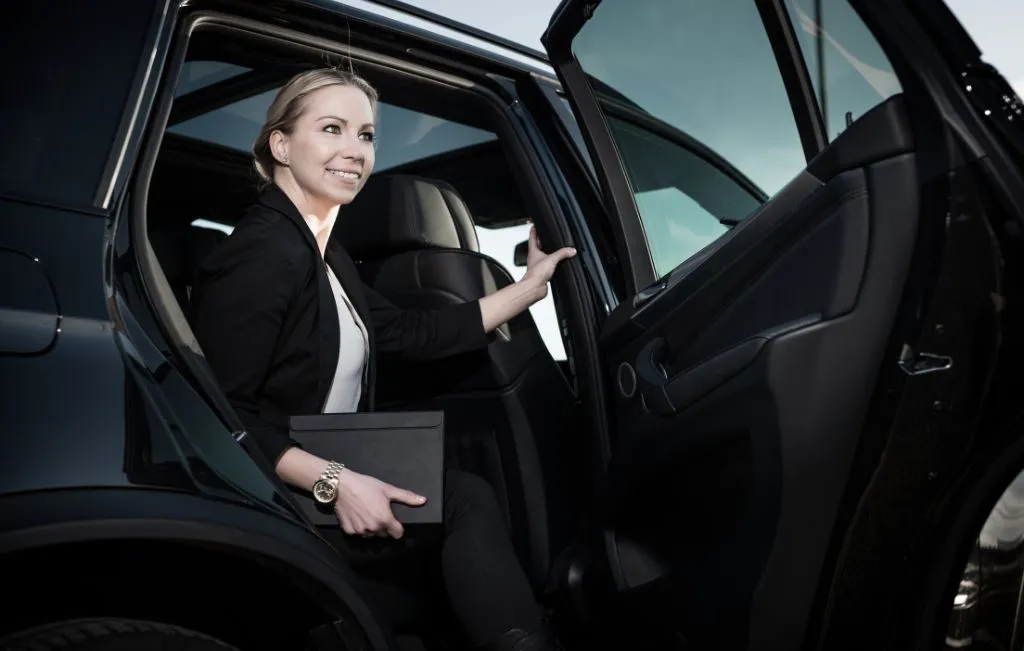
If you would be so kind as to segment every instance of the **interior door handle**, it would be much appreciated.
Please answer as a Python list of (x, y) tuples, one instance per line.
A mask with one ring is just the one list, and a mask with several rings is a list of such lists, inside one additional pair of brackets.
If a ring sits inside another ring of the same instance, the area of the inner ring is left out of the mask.
[(762, 337), (754, 337), (671, 377), (664, 363), (669, 353), (667, 344), (663, 338), (654, 339), (644, 346), (637, 358), (636, 369), (639, 392), (649, 410), (661, 416), (670, 416), (680, 412), (714, 389), (738, 374), (753, 362), (768, 339)]

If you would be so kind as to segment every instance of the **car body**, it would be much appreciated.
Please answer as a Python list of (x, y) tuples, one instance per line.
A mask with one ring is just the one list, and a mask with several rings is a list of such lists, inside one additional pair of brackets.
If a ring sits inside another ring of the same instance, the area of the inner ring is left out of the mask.
[[(0, 571), (22, 607), (0, 624), (0, 634), (97, 617), (166, 623), (247, 648), (398, 648), (396, 637), (367, 598), (355, 573), (304, 518), (288, 491), (240, 427), (174, 302), (168, 264), (156, 247), (156, 213), (194, 191), (212, 211), (230, 214), (244, 203), (245, 148), (209, 116), (239, 113), (319, 52), (349, 56), (379, 76), (387, 98), (418, 103), (479, 128), (455, 97), (484, 106), (497, 136), (405, 156), (389, 171), (442, 177), (463, 192), (480, 225), (535, 222), (545, 242), (574, 244), (581, 252), (551, 284), (568, 359), (548, 360), (530, 322), (512, 328), (483, 361), (423, 369), (381, 366), (380, 398), (386, 406), (433, 405), (491, 432), (476, 461), (494, 472), (521, 557), (553, 611), (591, 648), (602, 639), (637, 648), (934, 648), (1018, 642), (1022, 520), (1009, 516), (1024, 463), (1023, 410), (1014, 383), (1022, 352), (1024, 141), (1020, 102), (939, 0), (825, 2), (765, 0), (749, 3), (562, 2), (543, 38), (550, 58), (396, 2), (111, 0), (100, 5), (42, 4), (5, 9), (3, 76), (10, 97), (0, 111), (10, 138), (0, 166), (0, 262), (5, 276), (0, 337), (4, 434), (0, 442)], [(186, 90), (186, 66), (211, 62), (221, 71)], [(395, 105), (410, 130), (433, 114)], [(478, 363), (509, 377), (473, 385)], [(684, 41), (712, 51), (671, 62)], [(740, 79), (739, 61), (768, 70)], [(850, 79), (874, 92), (861, 104)], [(833, 29), (847, 48), (819, 36)], [(491, 402), (464, 398), (467, 385)]]

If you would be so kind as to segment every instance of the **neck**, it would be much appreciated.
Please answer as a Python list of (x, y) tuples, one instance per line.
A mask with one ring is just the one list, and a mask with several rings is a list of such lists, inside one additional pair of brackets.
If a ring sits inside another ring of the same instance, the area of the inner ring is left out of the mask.
[(282, 174), (276, 174), (274, 181), (295, 205), (303, 219), (313, 234), (321, 254), (324, 255), (325, 249), (336, 221), (340, 206), (310, 195), (303, 190), (290, 175)]

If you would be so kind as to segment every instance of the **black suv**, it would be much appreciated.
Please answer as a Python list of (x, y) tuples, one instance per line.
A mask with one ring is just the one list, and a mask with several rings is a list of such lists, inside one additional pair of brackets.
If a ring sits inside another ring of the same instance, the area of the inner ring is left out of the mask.
[[(197, 264), (224, 238), (258, 190), (249, 150), (275, 90), (300, 69), (351, 65), (381, 91), (375, 234), (347, 222), (350, 249), (367, 282), (402, 305), (429, 306), (474, 300), (522, 273), (510, 260), (530, 221), (549, 247), (571, 244), (581, 251), (553, 280), (547, 339), (539, 312), (509, 322), (487, 350), (438, 363), (379, 363), (381, 409), (442, 408), (447, 413), (449, 463), (484, 476), (495, 487), (518, 553), (547, 608), (573, 648), (916, 649), (1020, 644), (1021, 534), (1024, 403), (1012, 382), (1023, 361), (1024, 129), (1021, 103), (940, 0), (679, 0), (565, 0), (545, 33), (546, 56), (393, 1), (108, 0), (10, 3), (2, 12), (0, 179), (0, 339), (3, 433), (0, 443), (0, 574), (10, 605), (0, 617), (2, 648), (123, 649), (371, 649), (457, 646), (442, 617), (410, 603), (408, 627), (383, 618), (369, 578), (357, 576), (320, 536), (246, 435), (212, 375), (184, 317)], [(409, 182), (428, 188), (416, 202), (388, 199)]]

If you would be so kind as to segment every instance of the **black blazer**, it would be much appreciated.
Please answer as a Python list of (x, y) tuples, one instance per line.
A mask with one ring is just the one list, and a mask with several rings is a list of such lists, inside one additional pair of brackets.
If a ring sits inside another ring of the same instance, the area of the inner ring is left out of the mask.
[(485, 347), (487, 342), (478, 301), (436, 310), (401, 310), (363, 283), (350, 256), (332, 237), (322, 258), (314, 237), (295, 205), (280, 188), (271, 183), (247, 211), (230, 236), (203, 261), (193, 285), (190, 320), (199, 343), (213, 371), (248, 432), (273, 464), (294, 442), (289, 436), (289, 416), (322, 412), (333, 378), (340, 349), (337, 309), (324, 264), (331, 266), (365, 325), (369, 334), (370, 360), (359, 410), (372, 410), (377, 352), (427, 360)]

